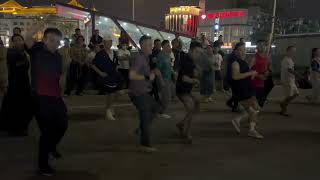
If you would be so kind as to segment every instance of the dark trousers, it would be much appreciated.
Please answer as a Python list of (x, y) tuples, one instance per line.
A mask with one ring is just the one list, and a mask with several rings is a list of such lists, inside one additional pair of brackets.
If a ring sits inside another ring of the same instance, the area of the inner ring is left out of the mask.
[(35, 98), (36, 110), (36, 119), (41, 132), (39, 146), (39, 168), (48, 166), (49, 153), (56, 151), (56, 147), (63, 137), (66, 131), (68, 126), (67, 115), (67, 109), (62, 98), (56, 97), (42, 96), (38, 96)]
[(124, 85), (123, 83), (122, 89), (128, 89), (129, 85), (129, 69), (118, 69), (118, 70), (122, 77), (124, 81)]
[(157, 83), (155, 79), (152, 83), (152, 89), (149, 94), (154, 97), (155, 100), (160, 103), (159, 90), (158, 84)]
[(260, 107), (263, 107), (266, 100), (266, 98), (264, 88), (255, 88), (254, 91), (255, 94), (254, 94)]
[(84, 89), (85, 85), (87, 81), (87, 77), (88, 71), (89, 69), (87, 65), (82, 65), (74, 63), (71, 63), (70, 65), (67, 82), (67, 88), (65, 93), (68, 95), (70, 95), (72, 90), (74, 89), (75, 85), (77, 85), (76, 94), (81, 94)]
[(151, 134), (150, 129), (152, 122), (159, 110), (159, 106), (157, 102), (148, 94), (143, 94), (145, 95), (135, 96), (130, 95), (130, 98), (132, 102), (135, 106), (139, 114), (140, 124), (140, 135), (141, 137), (140, 144), (144, 146), (151, 146), (151, 142), (150, 137)]

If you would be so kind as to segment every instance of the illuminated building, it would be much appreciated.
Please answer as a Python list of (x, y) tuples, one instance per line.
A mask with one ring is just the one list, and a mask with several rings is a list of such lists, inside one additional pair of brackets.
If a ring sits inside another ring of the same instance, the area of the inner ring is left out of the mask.
[(232, 44), (239, 42), (240, 38), (244, 38), (246, 41), (250, 40), (250, 36), (256, 31), (259, 31), (259, 28), (264, 25), (258, 21), (262, 17), (266, 17), (269, 15), (262, 12), (260, 8), (256, 7), (251, 7), (247, 9), (238, 8), (232, 9), (224, 9), (207, 11), (205, 14), (201, 15), (199, 26), (198, 34), (202, 33), (206, 35), (209, 39), (213, 41), (217, 40), (219, 35), (223, 35), (223, 39), (226, 47), (231, 47)]
[(170, 13), (165, 16), (165, 26), (167, 30), (174, 31), (181, 33), (186, 34), (193, 36), (196, 36), (197, 32), (197, 29), (199, 22), (200, 8), (195, 6), (179, 6), (177, 7), (171, 7), (170, 9)]
[[(178, 35), (184, 43), (183, 50), (187, 51), (191, 40), (191, 36), (155, 27), (134, 21), (119, 18), (96, 11), (94, 7), (91, 9), (85, 8), (75, 0), (71, 0), (68, 4), (57, 3), (53, 6), (39, 8), (43, 10), (47, 8), (47, 10), (51, 9), (50, 13), (35, 11), (34, 7), (24, 7), (13, 0), (9, 0), (9, 1), (0, 5), (0, 37), (8, 46), (9, 39), (12, 35), (12, 31), (14, 27), (20, 27), (22, 30), (22, 35), (33, 27), (45, 24), (45, 27), (56, 27), (62, 31), (65, 37), (69, 37), (70, 38), (73, 33), (75, 28), (80, 28), (81, 32), (85, 38), (87, 45), (94, 29), (99, 29), (101, 37), (109, 36), (113, 39), (113, 44), (112, 48), (116, 48), (118, 44), (118, 39), (122, 30), (128, 34), (133, 51), (139, 49), (139, 39), (144, 35), (149, 35), (154, 39), (156, 38), (161, 40), (173, 40)], [(41, 40), (42, 36), (42, 29), (35, 36), (36, 39)], [(194, 14), (199, 11), (194, 12), (194, 8), (188, 9), (190, 12)]]

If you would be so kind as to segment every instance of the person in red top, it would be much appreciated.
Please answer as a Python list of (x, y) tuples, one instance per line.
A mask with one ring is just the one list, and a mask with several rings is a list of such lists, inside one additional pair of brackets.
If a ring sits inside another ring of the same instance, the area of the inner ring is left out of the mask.
[(250, 68), (255, 71), (259, 73), (258, 74), (253, 80), (252, 78), (251, 84), (253, 88), (255, 95), (256, 98), (260, 107), (263, 107), (264, 103), (266, 99), (264, 91), (264, 81), (267, 79), (268, 75), (268, 63), (267, 46), (267, 42), (264, 40), (259, 40), (257, 43), (257, 52), (255, 56), (254, 56), (249, 64)]

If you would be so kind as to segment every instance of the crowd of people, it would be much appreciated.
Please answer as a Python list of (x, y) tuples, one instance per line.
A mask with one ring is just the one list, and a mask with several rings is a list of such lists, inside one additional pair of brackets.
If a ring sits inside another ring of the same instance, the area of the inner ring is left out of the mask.
[[(225, 92), (229, 86), (233, 94), (226, 104), (234, 111), (240, 111), (241, 115), (231, 121), (237, 133), (241, 133), (241, 122), (248, 122), (249, 126), (248, 136), (259, 139), (263, 139), (263, 135), (258, 131), (257, 122), (258, 115), (264, 105), (273, 86), (269, 60), (267, 41), (263, 40), (257, 41), (257, 52), (248, 62), (246, 56), (246, 48), (243, 39), (235, 45), (232, 53), (227, 56), (220, 50), (223, 43), (221, 35), (216, 42), (209, 42), (204, 36), (191, 42), (188, 54), (182, 50), (183, 44), (178, 37), (171, 41), (158, 39), (154, 40), (148, 36), (142, 36), (139, 41), (140, 51), (134, 58), (131, 53), (130, 39), (126, 33), (122, 31), (116, 52), (113, 47), (113, 39), (109, 36), (100, 37), (98, 29), (94, 32), (87, 49), (84, 37), (81, 33), (80, 29), (76, 29), (71, 41), (67, 38), (63, 39), (64, 43), (63, 47), (59, 48), (63, 35), (57, 28), (46, 28), (42, 42), (35, 42), (33, 38), (34, 31), (30, 31), (24, 38), (21, 34), (21, 30), (15, 28), (8, 49), (0, 47), (0, 86), (1, 130), (7, 131), (12, 136), (28, 136), (28, 127), (31, 120), (35, 117), (41, 133), (39, 143), (39, 153), (38, 160), (39, 170), (42, 175), (52, 175), (54, 171), (48, 162), (50, 157), (59, 158), (63, 155), (56, 149), (68, 128), (67, 109), (63, 97), (72, 95), (74, 88), (76, 95), (81, 96), (88, 83), (91, 82), (101, 95), (106, 96), (105, 120), (115, 120), (115, 115), (112, 107), (121, 93), (127, 92), (139, 115), (139, 126), (136, 131), (140, 138), (141, 150), (145, 152), (154, 152), (158, 150), (152, 146), (151, 138), (152, 133), (150, 128), (155, 117), (171, 118), (168, 109), (173, 98), (178, 98), (185, 108), (185, 117), (176, 123), (176, 127), (182, 139), (187, 143), (192, 143), (192, 136), (191, 132), (193, 119), (200, 109), (200, 98), (194, 94), (193, 87), (200, 87), (200, 93), (205, 103), (214, 102), (214, 91)], [(281, 80), (285, 95), (284, 99), (280, 104), (281, 115), (288, 116), (288, 105), (297, 97), (299, 93), (295, 77), (301, 76), (294, 70), (294, 55), (297, 49), (293, 46), (289, 46), (281, 65)], [(312, 50), (311, 75), (313, 94), (308, 99), (317, 103), (319, 99), (320, 77), (320, 50), (316, 48)]]

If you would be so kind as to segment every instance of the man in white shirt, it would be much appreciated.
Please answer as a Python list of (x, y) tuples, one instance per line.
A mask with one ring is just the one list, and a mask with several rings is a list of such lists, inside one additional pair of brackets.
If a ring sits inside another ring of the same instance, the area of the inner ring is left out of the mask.
[(280, 104), (281, 110), (280, 114), (284, 116), (288, 116), (287, 109), (287, 107), (291, 101), (293, 101), (299, 94), (298, 88), (297, 88), (295, 80), (295, 76), (300, 76), (295, 72), (294, 67), (294, 63), (293, 58), (296, 52), (296, 47), (294, 46), (289, 46), (286, 51), (287, 51), (286, 55), (282, 61), (281, 66), (281, 83), (283, 87), (285, 98)]

